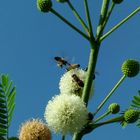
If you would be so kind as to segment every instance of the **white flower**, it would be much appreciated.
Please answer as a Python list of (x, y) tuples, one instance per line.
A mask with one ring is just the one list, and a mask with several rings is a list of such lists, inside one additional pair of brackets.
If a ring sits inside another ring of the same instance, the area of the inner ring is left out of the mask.
[(87, 72), (81, 69), (73, 69), (67, 72), (61, 77), (59, 85), (60, 93), (63, 94), (75, 94), (81, 96), (83, 87), (79, 86), (77, 82), (76, 82), (72, 76), (73, 74), (77, 74), (75, 75), (84, 83), (86, 76), (86, 74)]
[(73, 134), (71, 133), (77, 132), (81, 129), (82, 129), (85, 124), (87, 123), (88, 117), (88, 112), (84, 102), (83, 102), (79, 96), (73, 95), (61, 94), (56, 96), (51, 100), (49, 101), (47, 106), (46, 107), (45, 113), (44, 115), (45, 119), (48, 124), (48, 127), (54, 131), (54, 132), (59, 133), (65, 134), (68, 133)]
[[(84, 70), (80, 69), (73, 69), (69, 71), (64, 74), (61, 78), (59, 84), (60, 93), (63, 94), (73, 94), (77, 95), (81, 97), (82, 96), (83, 88), (84, 87), (79, 86), (77, 82), (76, 82), (72, 76), (75, 74), (84, 84), (87, 74), (88, 73)], [(93, 85), (92, 85), (90, 93), (90, 98), (92, 97), (94, 90)]]

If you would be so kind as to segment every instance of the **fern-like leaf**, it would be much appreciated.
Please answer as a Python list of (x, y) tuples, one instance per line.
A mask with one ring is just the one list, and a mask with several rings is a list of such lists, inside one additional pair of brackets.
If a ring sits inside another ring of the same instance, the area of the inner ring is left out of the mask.
[(9, 81), (9, 76), (5, 74), (4, 74), (0, 76), (0, 140), (4, 140), (8, 138), (8, 130), (12, 119), (13, 113), (15, 106), (15, 102), (16, 88), (14, 87), (12, 87), (12, 81)]
[[(139, 110), (140, 113), (140, 91), (139, 89), (138, 94), (137, 96), (133, 96), (133, 100), (130, 102), (132, 102), (131, 107), (136, 109)], [(140, 128), (140, 118), (139, 118), (136, 125), (137, 126)], [(139, 114), (139, 116), (140, 116), (140, 115)]]

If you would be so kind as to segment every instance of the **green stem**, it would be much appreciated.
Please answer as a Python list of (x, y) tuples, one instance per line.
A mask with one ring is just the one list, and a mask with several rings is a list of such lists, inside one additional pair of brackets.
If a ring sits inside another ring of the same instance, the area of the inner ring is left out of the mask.
[(62, 140), (65, 140), (65, 135), (62, 135)]
[(108, 13), (103, 25), (100, 32), (103, 33), (103, 31), (105, 28), (110, 17), (115, 6), (115, 4), (116, 3), (112, 2)]
[(95, 123), (102, 119), (111, 113), (109, 112), (111, 111), (108, 111), (106, 112), (95, 120), (94, 123)]
[(108, 9), (110, 0), (103, 0), (102, 5), (100, 17), (99, 23), (97, 29), (96, 38), (97, 42), (98, 40), (102, 34), (103, 30), (102, 28), (103, 28), (104, 21), (105, 21)]
[(87, 106), (88, 104), (88, 102), (90, 94), (91, 87), (93, 79), (93, 75), (94, 73), (97, 60), (98, 53), (99, 49), (99, 45), (95, 46), (91, 43), (91, 49), (90, 53), (89, 60), (88, 68), (87, 75), (84, 85), (84, 87), (82, 95), (82, 99), (86, 104)]
[(94, 129), (103, 125), (112, 123), (121, 122), (125, 119), (124, 118), (123, 116), (118, 116), (120, 117), (113, 118), (106, 121), (95, 124), (93, 124), (92, 128)]
[(83, 20), (78, 13), (70, 1), (68, 0), (67, 2), (69, 6), (73, 12), (75, 16), (79, 21), (84, 28), (87, 33), (89, 33), (89, 30), (87, 26)]
[(140, 11), (140, 7), (139, 7), (135, 10), (129, 15), (120, 22), (109, 31), (103, 35), (100, 39), (101, 42), (103, 40), (108, 36), (118, 28), (132, 17), (137, 13)]
[(72, 24), (62, 16), (57, 12), (53, 9), (49, 10), (60, 19), (65, 23), (70, 26), (70, 27), (76, 31), (86, 39), (89, 40), (89, 37), (84, 33)]
[(73, 140), (81, 140), (82, 139), (82, 135), (79, 133), (75, 133), (72, 139)]
[(87, 0), (84, 0), (84, 2), (86, 14), (87, 19), (90, 32), (90, 37), (95, 40), (94, 37), (93, 33), (92, 24), (90, 16), (88, 4)]
[(93, 114), (96, 115), (97, 113), (107, 101), (112, 95), (119, 86), (124, 80), (126, 77), (127, 76), (123, 75), (116, 85), (114, 87), (105, 98), (98, 107), (95, 113)]

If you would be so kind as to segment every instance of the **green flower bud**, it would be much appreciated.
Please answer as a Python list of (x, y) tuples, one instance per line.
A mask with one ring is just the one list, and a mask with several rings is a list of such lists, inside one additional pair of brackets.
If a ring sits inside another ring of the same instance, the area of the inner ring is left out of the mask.
[(9, 140), (20, 140), (16, 137), (11, 137), (9, 138), (7, 139)]
[(124, 75), (129, 76), (127, 77), (132, 77), (136, 76), (139, 72), (140, 70), (140, 66), (139, 62), (135, 60), (129, 59), (130, 60), (126, 60), (122, 65), (121, 69)]
[(69, 1), (67, 0), (57, 0), (58, 2), (63, 3)]
[(122, 0), (114, 0), (112, 1), (116, 4), (119, 4), (124, 1)]
[(140, 113), (139, 112), (139, 111), (131, 109), (127, 109), (129, 110), (125, 111), (124, 115), (124, 119), (126, 123), (132, 123), (136, 122), (139, 118)]
[(37, 8), (42, 12), (49, 12), (51, 9), (52, 5), (52, 1), (50, 0), (37, 0)]
[(119, 104), (115, 103), (113, 103), (109, 105), (108, 110), (113, 114), (115, 114), (119, 112), (120, 111), (120, 107)]

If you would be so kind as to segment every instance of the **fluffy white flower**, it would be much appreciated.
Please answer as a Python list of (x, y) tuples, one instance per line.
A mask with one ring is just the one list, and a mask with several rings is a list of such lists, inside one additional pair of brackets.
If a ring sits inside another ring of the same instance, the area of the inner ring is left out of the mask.
[(49, 101), (47, 106), (46, 107), (45, 113), (44, 115), (45, 119), (48, 124), (48, 127), (54, 131), (54, 132), (59, 133), (65, 134), (68, 133), (73, 134), (71, 133), (77, 132), (81, 129), (82, 129), (85, 124), (87, 123), (88, 117), (88, 112), (84, 102), (83, 102), (79, 96), (73, 95), (61, 94), (56, 96), (51, 100)]
[(76, 74), (76, 75), (79, 79), (83, 81), (83, 83), (84, 83), (86, 76), (87, 72), (81, 69), (73, 69), (67, 72), (61, 77), (59, 85), (60, 93), (63, 94), (73, 94), (81, 96), (83, 88), (84, 87), (79, 86), (77, 82), (76, 82), (72, 76), (72, 75)]

